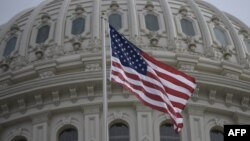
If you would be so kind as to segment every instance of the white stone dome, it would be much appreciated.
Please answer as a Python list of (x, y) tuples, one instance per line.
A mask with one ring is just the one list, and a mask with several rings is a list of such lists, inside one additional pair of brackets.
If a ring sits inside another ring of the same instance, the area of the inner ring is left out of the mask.
[[(249, 102), (250, 90), (250, 30), (248, 26), (230, 14), (222, 12), (214, 6), (202, 0), (77, 0), (45, 0), (36, 7), (28, 9), (18, 14), (5, 24), (0, 26), (0, 141), (12, 141), (17, 136), (23, 136), (29, 141), (47, 141), (58, 140), (57, 134), (67, 125), (73, 125), (78, 131), (78, 140), (91, 141), (100, 141), (102, 134), (101, 128), (102, 116), (102, 98), (101, 29), (101, 13), (123, 34), (133, 43), (156, 58), (195, 77), (198, 83), (198, 87), (190, 100), (183, 114), (186, 119), (181, 135), (181, 139), (209, 141), (210, 137), (209, 132), (215, 127), (221, 127), (225, 124), (233, 124), (250, 123), (248, 120), (250, 116)], [(117, 121), (123, 121), (129, 128), (129, 141), (143, 140), (147, 138), (149, 140), (160, 141), (159, 127), (163, 122), (168, 121), (163, 114), (140, 105), (136, 98), (119, 86), (109, 82), (108, 86), (109, 112), (109, 121), (110, 125)], [(107, 28), (106, 40), (109, 41)], [(109, 50), (109, 43), (107, 42), (107, 50)], [(109, 58), (107, 63), (111, 64)]]

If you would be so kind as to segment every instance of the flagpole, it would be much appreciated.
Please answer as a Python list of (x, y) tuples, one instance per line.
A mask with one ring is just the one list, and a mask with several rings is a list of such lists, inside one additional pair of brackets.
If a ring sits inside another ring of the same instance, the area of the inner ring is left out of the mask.
[(102, 13), (101, 21), (102, 23), (102, 59), (103, 81), (103, 141), (109, 141), (108, 131), (107, 118), (108, 110), (107, 93), (107, 82), (106, 65), (106, 43), (105, 38), (106, 40), (105, 35), (105, 26), (106, 28), (105, 24), (104, 13)]

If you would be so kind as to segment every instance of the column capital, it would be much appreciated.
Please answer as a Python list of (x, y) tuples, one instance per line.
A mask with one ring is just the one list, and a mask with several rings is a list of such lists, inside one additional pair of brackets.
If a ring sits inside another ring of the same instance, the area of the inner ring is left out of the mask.
[(48, 121), (51, 115), (51, 113), (49, 112), (44, 112), (46, 113), (42, 113), (31, 115), (30, 117), (32, 120), (32, 124), (37, 124), (41, 123), (46, 122)]
[(89, 105), (87, 106), (82, 106), (83, 113), (86, 115), (91, 114), (95, 114), (100, 113), (100, 106), (98, 105)]
[(150, 112), (153, 110), (147, 106), (143, 105), (139, 103), (136, 103), (135, 105), (137, 113), (138, 112)]

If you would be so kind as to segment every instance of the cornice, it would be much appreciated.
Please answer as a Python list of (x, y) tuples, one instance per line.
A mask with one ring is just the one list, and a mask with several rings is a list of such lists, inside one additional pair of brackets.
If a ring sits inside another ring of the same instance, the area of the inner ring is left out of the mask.
[(101, 72), (76, 72), (78, 73), (73, 73), (60, 75), (51, 77), (44, 79), (38, 79), (25, 82), (7, 87), (8, 88), (2, 89), (0, 91), (0, 99), (4, 99), (10, 97), (20, 94), (26, 93), (34, 91), (42, 90), (53, 87), (67, 85), (71, 84), (78, 83), (93, 81), (98, 81), (102, 80), (102, 77)]
[(207, 73), (197, 72), (189, 72), (189, 74), (190, 74), (196, 78), (197, 83), (210, 85), (220, 87), (228, 88), (232, 90), (248, 93), (250, 92), (250, 82), (240, 80), (236, 80), (231, 78), (228, 78), (224, 76), (221, 76)]

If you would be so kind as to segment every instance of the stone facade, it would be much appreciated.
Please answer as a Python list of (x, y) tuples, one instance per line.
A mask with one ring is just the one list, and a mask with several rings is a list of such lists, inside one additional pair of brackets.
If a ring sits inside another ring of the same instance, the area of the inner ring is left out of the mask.
[[(195, 77), (197, 81), (198, 86), (182, 114), (184, 118), (184, 127), (180, 135), (182, 141), (210, 141), (210, 132), (213, 127), (223, 131), (223, 124), (250, 124), (250, 111), (249, 107), (250, 85), (250, 47), (243, 42), (250, 39), (250, 28), (231, 15), (222, 12), (212, 5), (201, 0), (101, 0), (44, 0), (39, 6), (23, 11), (11, 19), (8, 23), (1, 26), (0, 35), (0, 141), (12, 141), (17, 136), (23, 136), (29, 141), (58, 141), (58, 135), (61, 130), (69, 125), (73, 126), (78, 130), (78, 141), (102, 141), (102, 79), (101, 48), (101, 32), (100, 17), (103, 12), (106, 18), (113, 13), (119, 13), (122, 17), (122, 28), (118, 30), (131, 40), (136, 45), (158, 59)], [(118, 85), (109, 82), (108, 89), (109, 112), (108, 117), (109, 125), (115, 122), (122, 122), (129, 126), (129, 141), (160, 141), (160, 126), (165, 122), (170, 122), (169, 116), (151, 109), (140, 104), (133, 95)], [(79, 35), (71, 34), (72, 21), (78, 17), (83, 17), (85, 21), (85, 30)], [(159, 30), (155, 31), (148, 30), (145, 21), (145, 17), (148, 13), (156, 15), (159, 23)], [(50, 27), (48, 39), (44, 42), (37, 45), (36, 40), (40, 27), (47, 25)], [(180, 19), (186, 19), (192, 22), (194, 28), (195, 36), (187, 36), (183, 31)], [(228, 40), (228, 45), (222, 45), (214, 33), (214, 26), (223, 30)], [(7, 42), (13, 37), (17, 37), (15, 48), (8, 56), (4, 56), (4, 52)], [(109, 42), (106, 43), (107, 50), (109, 50)], [(108, 59), (108, 67), (111, 59)], [(108, 40), (108, 33), (105, 38)]]

